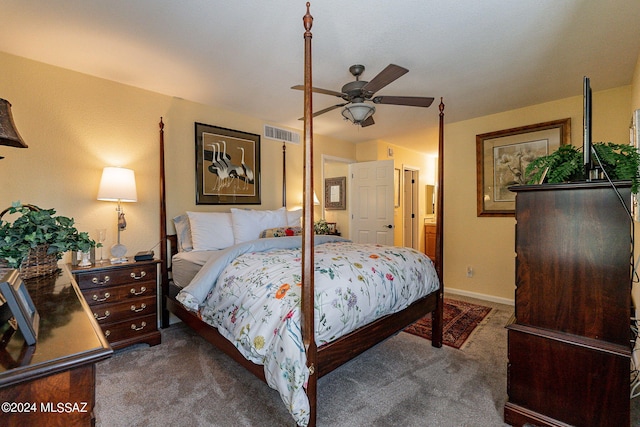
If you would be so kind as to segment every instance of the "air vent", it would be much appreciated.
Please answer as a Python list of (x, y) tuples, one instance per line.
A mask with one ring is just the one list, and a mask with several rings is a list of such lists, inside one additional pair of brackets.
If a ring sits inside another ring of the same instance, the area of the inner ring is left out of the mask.
[(264, 137), (270, 139), (292, 143), (296, 144), (300, 144), (300, 134), (284, 129), (264, 124)]

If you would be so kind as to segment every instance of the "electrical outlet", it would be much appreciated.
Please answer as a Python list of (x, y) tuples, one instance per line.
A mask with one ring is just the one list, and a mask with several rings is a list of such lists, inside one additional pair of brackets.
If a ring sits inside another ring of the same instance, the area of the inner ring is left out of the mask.
[(471, 266), (467, 266), (467, 277), (469, 278), (473, 277), (474, 272), (472, 267)]

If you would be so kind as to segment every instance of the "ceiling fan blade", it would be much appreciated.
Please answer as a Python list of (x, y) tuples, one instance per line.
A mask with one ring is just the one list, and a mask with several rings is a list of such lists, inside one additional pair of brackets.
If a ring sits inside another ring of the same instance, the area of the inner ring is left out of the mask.
[[(343, 94), (335, 91), (312, 87), (312, 91), (318, 93), (334, 96), (341, 97), (343, 96)], [(304, 86), (302, 85), (296, 85), (291, 87), (291, 89), (300, 90), (304, 90)]]
[[(333, 110), (341, 107), (347, 105), (347, 103), (341, 103), (343, 104), (339, 104), (331, 106), (313, 113), (313, 117), (315, 117)], [(304, 120), (304, 117), (302, 117), (297, 120)]]
[(361, 128), (362, 127), (366, 127), (375, 124), (375, 122), (373, 118), (373, 116), (369, 116), (369, 117), (360, 123)]
[(383, 104), (402, 105), (406, 106), (427, 107), (431, 105), (435, 98), (429, 97), (422, 97), (400, 96), (377, 96), (372, 99), (373, 102), (377, 104)]
[(409, 70), (394, 64), (390, 64), (377, 75), (370, 81), (361, 88), (364, 95), (368, 94), (369, 96), (378, 91), (389, 84), (408, 72)]

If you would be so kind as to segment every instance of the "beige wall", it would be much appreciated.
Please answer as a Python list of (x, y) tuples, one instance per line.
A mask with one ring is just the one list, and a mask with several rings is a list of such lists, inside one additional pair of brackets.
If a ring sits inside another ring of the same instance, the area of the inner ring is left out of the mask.
[[(167, 207), (169, 218), (188, 210), (228, 210), (230, 206), (195, 205), (195, 162), (194, 121), (257, 134), (262, 134), (263, 122), (252, 117), (150, 92), (13, 56), (0, 52), (0, 68), (4, 72), (0, 83), (0, 97), (10, 100), (16, 126), (30, 148), (22, 149), (0, 146), (0, 175), (2, 182), (0, 189), (0, 208), (18, 200), (47, 208), (55, 208), (58, 214), (75, 218), (78, 228), (95, 236), (97, 228), (108, 228), (107, 249), (116, 241), (115, 203), (96, 201), (97, 192), (102, 169), (106, 166), (120, 166), (134, 169), (136, 176), (139, 202), (124, 204), (128, 227), (122, 234), (122, 243), (126, 245), (130, 254), (153, 247), (159, 240), (159, 173), (158, 124), (161, 116), (164, 120), (167, 170)], [(241, 205), (252, 208), (273, 209), (282, 205), (282, 142), (262, 138), (262, 205)], [(302, 198), (302, 145), (287, 144), (287, 205), (297, 205)], [(327, 154), (338, 157), (355, 158), (355, 146), (318, 135), (315, 139), (315, 190), (321, 195), (320, 155)]]
[[(514, 259), (514, 217), (499, 218), (477, 217), (476, 200), (476, 172), (475, 135), (483, 133), (571, 117), (571, 143), (582, 145), (582, 96), (578, 96), (447, 125), (445, 136), (445, 184), (444, 199), (445, 211), (444, 278), (445, 288), (507, 300), (513, 300), (515, 272)], [(629, 122), (630, 118), (631, 86), (593, 93), (593, 141), (610, 141), (623, 144), (629, 142)], [(468, 266), (473, 267), (474, 273), (472, 279), (466, 276)]]

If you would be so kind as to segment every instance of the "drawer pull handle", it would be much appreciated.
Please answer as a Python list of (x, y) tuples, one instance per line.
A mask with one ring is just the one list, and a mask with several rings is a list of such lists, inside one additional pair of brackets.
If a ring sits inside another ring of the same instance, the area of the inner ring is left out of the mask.
[(92, 278), (92, 283), (95, 284), (102, 285), (106, 284), (110, 281), (110, 277), (109, 276), (105, 276), (103, 281), (100, 281), (97, 276)]
[(146, 276), (146, 272), (144, 271), (142, 271), (139, 276), (135, 276), (137, 275), (133, 272), (129, 276), (135, 280), (139, 280), (145, 277)]
[(146, 322), (142, 321), (140, 325), (142, 326), (138, 327), (134, 324), (131, 324), (131, 329), (137, 331), (139, 331), (145, 328), (146, 326)]
[(107, 310), (106, 312), (105, 310), (104, 316), (99, 316), (98, 313), (94, 313), (94, 316), (96, 320), (103, 320), (109, 317), (110, 316), (110, 312)]
[(92, 297), (93, 300), (97, 302), (101, 302), (105, 301), (110, 298), (110, 293), (108, 292), (106, 292), (103, 298), (99, 298), (98, 294), (94, 294)]
[(135, 288), (131, 288), (130, 293), (133, 295), (140, 295), (146, 292), (146, 287), (142, 286), (144, 287), (141, 287), (139, 292), (136, 292)]
[(136, 306), (132, 304), (130, 310), (133, 312), (140, 312), (145, 310), (146, 308), (146, 304), (142, 303), (140, 306), (140, 308), (136, 308)]
[(104, 333), (105, 337), (109, 337), (111, 334), (110, 330), (108, 330), (104, 331)]

